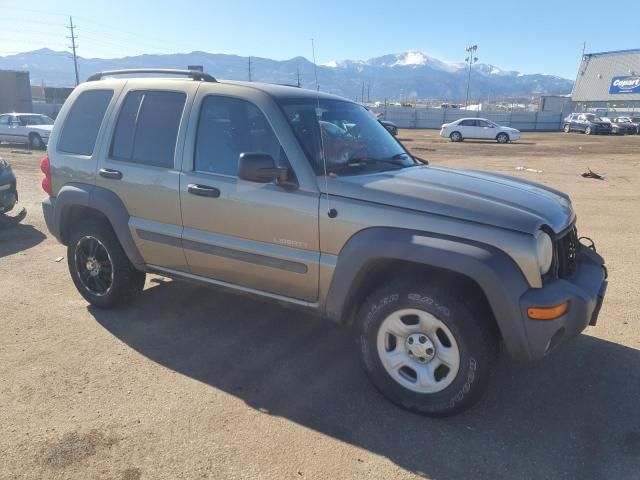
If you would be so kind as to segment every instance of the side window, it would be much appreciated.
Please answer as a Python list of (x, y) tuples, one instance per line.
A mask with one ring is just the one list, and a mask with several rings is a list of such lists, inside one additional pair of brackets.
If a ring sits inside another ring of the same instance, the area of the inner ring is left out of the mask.
[(5, 126), (9, 124), (9, 116), (7, 115), (4, 115), (0, 116), (0, 125), (4, 125)]
[(476, 121), (477, 120), (465, 120), (459, 123), (462, 126), (473, 126), (473, 127), (477, 126)]
[(58, 151), (74, 154), (92, 156), (97, 137), (104, 115), (113, 95), (113, 90), (89, 90), (80, 94), (75, 101), (66, 117), (57, 147)]
[(479, 127), (488, 127), (490, 126), (488, 122), (482, 120), (478, 120), (477, 122)]
[(185, 94), (181, 92), (159, 91), (134, 91), (128, 93), (119, 114), (114, 134), (110, 154), (114, 159), (167, 168), (173, 168), (178, 131), (186, 98)]
[(243, 100), (225, 97), (209, 96), (203, 100), (199, 118), (194, 161), (194, 170), (236, 176), (239, 155), (244, 152), (253, 152), (266, 153), (272, 156), (276, 162), (281, 165), (285, 162), (284, 153), (278, 140), (263, 114), (255, 105)]

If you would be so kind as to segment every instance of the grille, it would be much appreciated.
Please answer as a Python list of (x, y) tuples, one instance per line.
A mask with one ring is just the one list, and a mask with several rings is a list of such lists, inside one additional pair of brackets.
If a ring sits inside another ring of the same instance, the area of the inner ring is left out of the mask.
[(566, 278), (570, 276), (575, 272), (577, 260), (577, 257), (580, 246), (578, 239), (576, 226), (574, 226), (563, 236), (556, 240), (555, 248), (555, 252), (557, 267), (557, 274), (559, 278)]

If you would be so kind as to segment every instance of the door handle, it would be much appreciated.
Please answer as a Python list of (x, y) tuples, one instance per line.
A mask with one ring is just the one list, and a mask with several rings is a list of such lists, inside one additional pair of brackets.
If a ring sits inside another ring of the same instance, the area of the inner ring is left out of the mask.
[(187, 191), (192, 194), (195, 195), (207, 197), (218, 198), (220, 195), (220, 190), (214, 187), (204, 185), (192, 184), (188, 184)]
[(119, 180), (122, 179), (123, 175), (121, 171), (105, 168), (101, 168), (99, 171), (99, 175), (104, 178), (111, 179)]

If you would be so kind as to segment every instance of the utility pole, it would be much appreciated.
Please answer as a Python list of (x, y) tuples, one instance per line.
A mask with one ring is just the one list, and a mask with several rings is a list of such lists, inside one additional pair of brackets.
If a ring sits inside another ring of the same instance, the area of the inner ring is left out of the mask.
[(249, 82), (253, 81), (252, 80), (251, 62), (251, 58), (249, 55), (248, 60), (248, 72)]
[(367, 84), (367, 102), (369, 103), (371, 102), (370, 97), (370, 84)]
[(299, 68), (297, 68), (297, 87), (301, 88), (301, 77)]
[(72, 45), (69, 47), (72, 49), (73, 57), (75, 71), (76, 87), (79, 83), (79, 77), (77, 60), (77, 56), (76, 52), (77, 46), (75, 43), (77, 37), (74, 32), (75, 27), (72, 20), (71, 15), (69, 18), (70, 22), (70, 26), (66, 28), (70, 29), (71, 36), (66, 38), (71, 40)]
[(365, 103), (364, 93), (365, 85), (364, 81), (362, 81), (361, 98), (361, 102), (364, 103)]
[(470, 84), (471, 70), (473, 64), (477, 63), (478, 59), (475, 55), (476, 50), (477, 52), (478, 46), (476, 45), (470, 45), (465, 50), (468, 55), (465, 59), (465, 61), (468, 65), (468, 78), (466, 94), (465, 109), (468, 107), (469, 96)]

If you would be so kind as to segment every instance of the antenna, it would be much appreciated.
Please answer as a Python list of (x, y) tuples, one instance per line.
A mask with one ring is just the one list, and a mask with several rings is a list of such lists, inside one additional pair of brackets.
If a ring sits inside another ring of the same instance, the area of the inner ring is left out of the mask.
[[(322, 127), (318, 119), (318, 125), (320, 134), (321, 154), (321, 158), (322, 158), (326, 197), (327, 203), (327, 215), (331, 218), (335, 218), (337, 215), (337, 210), (330, 208), (329, 199), (328, 179), (323, 135), (322, 131)], [(314, 69), (316, 88), (316, 94), (317, 106), (316, 117), (320, 110), (319, 91), (319, 87), (315, 52), (314, 39), (311, 39)]]

